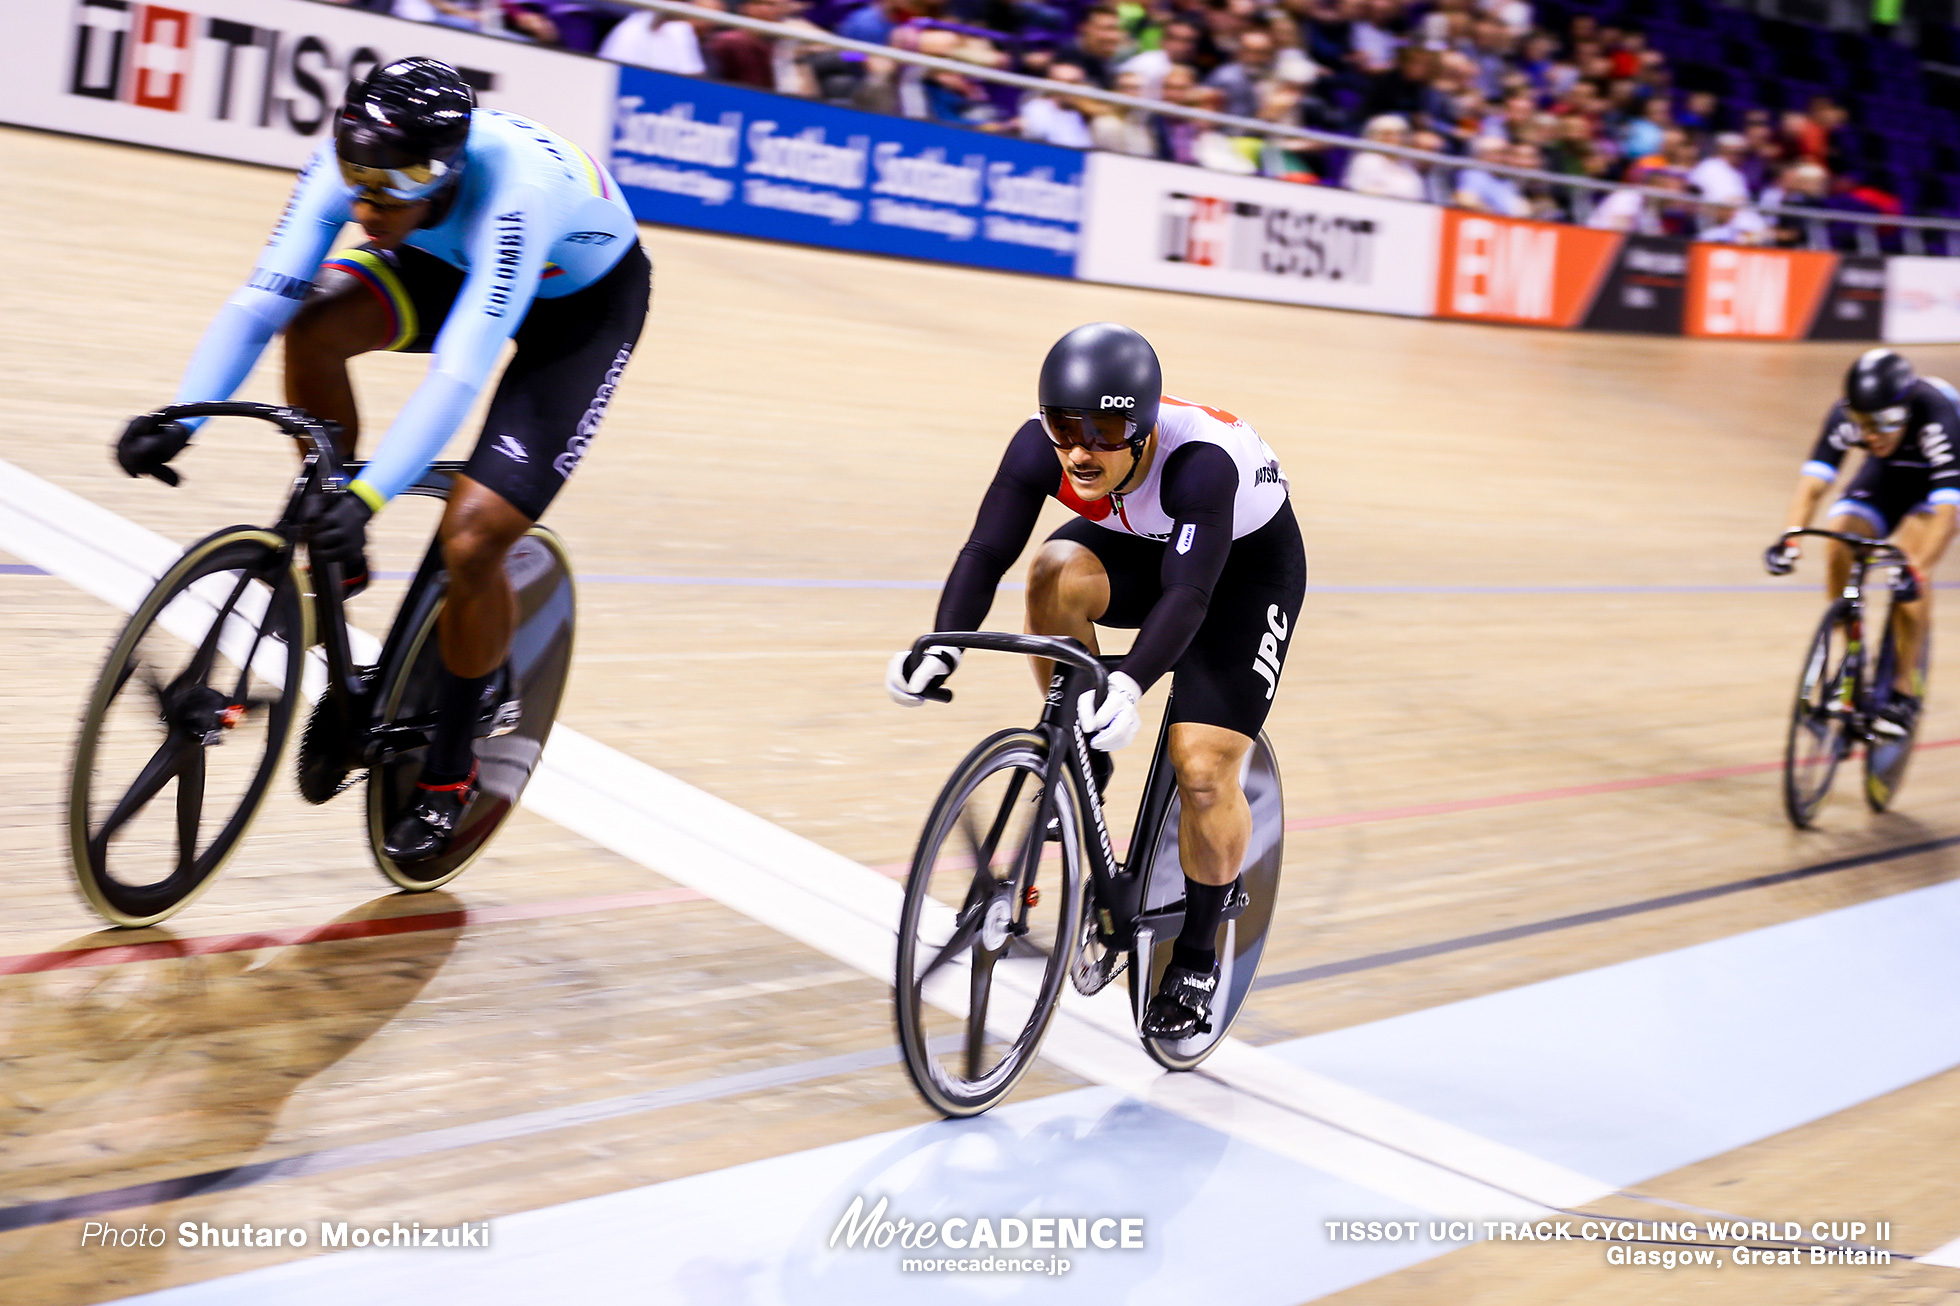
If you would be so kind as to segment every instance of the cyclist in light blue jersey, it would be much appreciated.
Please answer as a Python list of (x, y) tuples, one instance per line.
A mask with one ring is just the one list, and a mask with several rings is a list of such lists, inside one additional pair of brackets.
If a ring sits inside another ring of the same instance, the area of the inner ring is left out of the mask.
[[(350, 88), (332, 140), (310, 161), (250, 280), (222, 308), (201, 342), (175, 398), (180, 403), (229, 399), (275, 334), (286, 333), (285, 401), (341, 426), (340, 453), (355, 454), (360, 425), (346, 360), (377, 349), (433, 353), (431, 368), (346, 494), (336, 495), (316, 529), (313, 556), (342, 563), (353, 591), (366, 584), (365, 523), (425, 471), (454, 433), (487, 381), (506, 339), (516, 341), (474, 450), (450, 495), (438, 532), (451, 584), (440, 621), (440, 647), (447, 674), (418, 802), (386, 836), (386, 852), (408, 863), (442, 852), (476, 789), (473, 734), (480, 709), (504, 688), (497, 682), (516, 620), (516, 600), (503, 571), (503, 555), (535, 522), (584, 456), (643, 329), (650, 295), (650, 266), (616, 181), (583, 149), (513, 113), (477, 108), (469, 86), (449, 66), (419, 56), (390, 63)], [(169, 461), (189, 443), (193, 425), (137, 417), (118, 441), (117, 459), (128, 473), (178, 483)], [(333, 241), (350, 218), (365, 230), (366, 242), (328, 258)]]

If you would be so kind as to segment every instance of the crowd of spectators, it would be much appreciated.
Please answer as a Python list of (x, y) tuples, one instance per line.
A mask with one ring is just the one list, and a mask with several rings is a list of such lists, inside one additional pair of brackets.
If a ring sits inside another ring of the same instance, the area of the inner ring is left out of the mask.
[[(1845, 111), (1823, 96), (1799, 112), (1729, 111), (1711, 91), (1678, 88), (1667, 59), (1636, 31), (1602, 25), (1583, 13), (1553, 27), (1536, 22), (1531, 0), (1119, 0), (778, 0), (695, 0), (701, 6), (953, 60), (1050, 79), (1054, 88), (1037, 92), (800, 40), (591, 0), (341, 0), (357, 7), (597, 54), (626, 63), (1079, 148), (1094, 148), (1511, 215), (1586, 222), (1597, 227), (1753, 243), (1804, 244), (1802, 224), (1759, 212), (1759, 204), (1898, 214), (1898, 199), (1858, 180), (1833, 148)], [(1321, 144), (1117, 105), (1069, 93), (1071, 87), (1097, 87), (1146, 100), (1450, 155), (1448, 164)], [(1587, 191), (1507, 174), (1508, 167), (1615, 183), (1613, 191)], [(1680, 194), (1678, 203), (1643, 196), (1634, 186)]]

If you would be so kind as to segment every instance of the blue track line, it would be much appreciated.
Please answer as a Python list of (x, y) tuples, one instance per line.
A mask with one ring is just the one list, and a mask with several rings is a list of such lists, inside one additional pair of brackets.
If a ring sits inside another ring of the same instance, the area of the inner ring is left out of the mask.
[[(1324, 595), (1503, 596), (1669, 595), (1743, 593), (1810, 593), (1808, 586), (1800, 590), (1787, 584), (1764, 582), (1744, 584), (1559, 584), (1475, 585), (1375, 584), (1309, 584), (1309, 593)], [(943, 581), (864, 578), (707, 576), (578, 573), (579, 584), (669, 586), (676, 587), (939, 591)], [(43, 569), (28, 564), (0, 563), (0, 575), (48, 575)], [(380, 570), (375, 575), (382, 580), (409, 580), (414, 572)], [(1936, 582), (1936, 589), (1960, 589), (1960, 581)], [(1026, 586), (1009, 581), (998, 588), (1019, 591)]]

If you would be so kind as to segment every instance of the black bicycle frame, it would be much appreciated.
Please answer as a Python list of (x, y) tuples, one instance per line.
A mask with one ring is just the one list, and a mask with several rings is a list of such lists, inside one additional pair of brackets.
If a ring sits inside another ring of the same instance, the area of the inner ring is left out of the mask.
[[(1048, 758), (1043, 774), (1043, 795), (1036, 819), (1042, 827), (1055, 816), (1054, 788), (1062, 766), (1075, 773), (1079, 792), (1086, 795), (1088, 838), (1086, 849), (1092, 880), (1091, 896), (1098, 926), (1107, 943), (1124, 950), (1132, 945), (1141, 918), (1146, 876), (1160, 826), (1174, 792), (1175, 776), (1166, 759), (1168, 729), (1160, 730), (1127, 859), (1117, 858), (1089, 760), (1089, 742), (1081, 728), (1077, 704), (1082, 693), (1094, 689), (1098, 700), (1107, 692), (1109, 669), (1104, 661), (1072, 638), (989, 632), (938, 632), (919, 637), (912, 648), (921, 655), (932, 645), (1014, 653), (1053, 660), (1055, 667), (1037, 729), (1046, 739)], [(951, 698), (943, 689), (935, 697)]]
[(1918, 597), (1918, 579), (1905, 552), (1888, 542), (1815, 528), (1803, 528), (1784, 532), (1780, 538), (1785, 541), (1804, 536), (1819, 537), (1836, 541), (1849, 547), (1853, 552), (1852, 567), (1840, 598), (1851, 606), (1848, 636), (1850, 654), (1862, 661), (1865, 653), (1864, 621), (1866, 573), (1873, 567), (1889, 567), (1907, 579), (1912, 588), (1911, 595), (1898, 595), (1899, 602)]
[[(302, 460), (286, 508), (272, 529), (289, 542), (282, 561), (301, 543), (309, 544), (318, 513), (315, 503), (329, 493), (343, 492), (365, 466), (363, 461), (342, 462), (332, 440), (336, 427), (300, 409), (250, 402), (220, 401), (168, 406), (151, 415), (160, 422), (197, 417), (236, 416), (266, 421), (302, 444)], [(314, 586), (320, 638), (328, 666), (328, 691), (342, 721), (367, 724), (367, 682), (352, 656), (340, 565), (328, 562), (319, 568), (319, 582)], [(463, 462), (436, 462), (403, 493), (446, 500)], [(412, 636), (411, 623), (398, 621), (390, 628), (378, 666), (389, 666), (402, 641)], [(440, 549), (432, 545), (411, 585), (410, 595), (421, 593), (441, 563)], [(359, 765), (372, 765), (391, 742), (382, 738), (365, 739)], [(417, 737), (402, 741), (409, 748), (427, 742), (420, 732), (406, 732)]]

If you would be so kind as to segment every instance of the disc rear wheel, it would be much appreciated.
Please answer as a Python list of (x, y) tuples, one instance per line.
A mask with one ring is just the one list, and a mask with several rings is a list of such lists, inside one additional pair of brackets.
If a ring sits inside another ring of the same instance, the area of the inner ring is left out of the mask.
[(1028, 731), (1006, 731), (985, 741), (955, 770), (930, 814), (908, 877), (900, 925), (895, 980), (895, 1015), (906, 1068), (924, 1100), (948, 1117), (972, 1116), (1000, 1102), (1028, 1070), (1057, 1005), (1080, 939), (1084, 884), (1077, 801), (1072, 778), (1057, 784), (1054, 805), (1060, 839), (1050, 842), (1040, 811), (1047, 752), (1044, 736)]
[[(1902, 738), (1874, 735), (1865, 752), (1864, 791), (1867, 804), (1874, 812), (1888, 811), (1903, 783), (1916, 740), (1917, 724), (1915, 719), (1914, 730)], [(1874, 713), (1881, 711), (1894, 692), (1898, 654), (1895, 629), (1889, 621), (1871, 682), (1870, 695)], [(1912, 678), (1921, 699), (1920, 719), (1923, 719), (1929, 661), (1931, 633), (1922, 631), (1917, 660), (1917, 674)]]
[[(1278, 763), (1269, 741), (1262, 731), (1248, 751), (1241, 772), (1241, 785), (1251, 811), (1252, 829), (1239, 877), (1247, 899), (1243, 907), (1226, 911), (1214, 941), (1221, 968), (1208, 1030), (1177, 1040), (1142, 1038), (1149, 1056), (1167, 1070), (1186, 1071), (1196, 1068), (1226, 1037), (1252, 991), (1276, 905), (1283, 859), (1285, 817)], [(1177, 847), (1181, 804), (1174, 793), (1160, 829), (1149, 870), (1151, 880), (1145, 895), (1144, 926), (1151, 931), (1151, 951), (1130, 967), (1130, 993), (1138, 1018), (1161, 982), (1183, 923), (1184, 877)]]
[(377, 729), (383, 751), (368, 774), (367, 803), (371, 851), (382, 874), (400, 889), (419, 893), (447, 884), (466, 870), (510, 817), (538, 763), (555, 720), (571, 664), (576, 615), (575, 593), (568, 556), (555, 534), (536, 525), (507, 552), (503, 565), (517, 599), (518, 618), (508, 659), (495, 683), (504, 690), (480, 712), (474, 728), (479, 790), (457, 821), (454, 837), (442, 852), (422, 862), (396, 862), (384, 849), (387, 830), (417, 801), (416, 786), (436, 723), (436, 703), (444, 674), (437, 629), (448, 577), (434, 567), (424, 567), (425, 580), (413, 587), (396, 621), (406, 624), (397, 657), (379, 673)]

